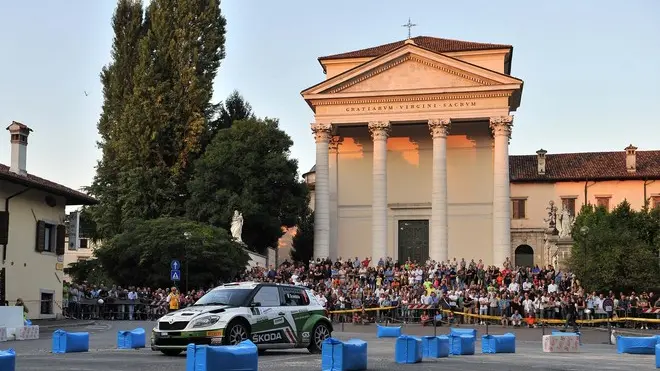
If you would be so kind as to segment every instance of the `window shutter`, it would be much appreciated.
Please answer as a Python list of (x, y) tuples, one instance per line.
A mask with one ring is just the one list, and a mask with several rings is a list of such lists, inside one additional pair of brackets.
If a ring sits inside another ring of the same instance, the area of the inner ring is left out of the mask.
[(9, 212), (5, 211), (1, 211), (3, 212), (0, 212), (0, 245), (7, 245), (8, 243), (8, 238), (9, 230), (8, 232), (9, 224)]
[(45, 234), (46, 230), (44, 221), (39, 221), (37, 222), (36, 233), (36, 242), (35, 251), (39, 252), (43, 252), (44, 250), (45, 238)]
[(64, 255), (65, 253), (65, 243), (66, 229), (65, 225), (59, 225), (57, 226), (56, 235), (56, 255)]

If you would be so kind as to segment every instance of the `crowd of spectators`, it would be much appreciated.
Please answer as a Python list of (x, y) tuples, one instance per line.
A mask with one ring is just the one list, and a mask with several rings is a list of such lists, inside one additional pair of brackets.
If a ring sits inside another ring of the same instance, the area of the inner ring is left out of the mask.
[[(564, 320), (568, 306), (574, 306), (578, 319), (602, 319), (610, 317), (643, 317), (656, 318), (660, 316), (646, 313), (649, 308), (660, 308), (660, 297), (652, 292), (608, 293), (586, 292), (575, 275), (550, 266), (517, 268), (508, 259), (501, 267), (487, 266), (480, 260), (455, 259), (439, 264), (429, 260), (422, 264), (410, 261), (399, 263), (390, 258), (381, 259), (374, 265), (370, 259), (338, 259), (334, 261), (318, 260), (305, 264), (285, 262), (278, 267), (254, 267), (240, 276), (239, 280), (287, 283), (311, 288), (329, 311), (347, 311), (355, 308), (359, 311), (333, 314), (333, 320), (363, 323), (380, 319), (405, 322), (424, 322), (442, 317), (446, 321), (483, 324), (487, 321), (516, 326), (536, 326), (540, 319)], [(182, 294), (174, 288), (153, 289), (143, 288), (100, 287), (72, 284), (65, 289), (70, 315), (124, 319), (154, 319), (170, 310), (191, 305), (210, 288), (192, 290)], [(648, 324), (642, 322), (629, 324), (648, 329)], [(385, 308), (377, 311), (367, 311), (371, 308)], [(109, 304), (117, 309), (107, 311)], [(100, 298), (105, 305), (98, 306)]]

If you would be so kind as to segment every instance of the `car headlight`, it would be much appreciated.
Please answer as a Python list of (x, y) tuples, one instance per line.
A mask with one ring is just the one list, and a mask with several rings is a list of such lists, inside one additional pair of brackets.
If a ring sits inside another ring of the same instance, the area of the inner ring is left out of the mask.
[(191, 326), (193, 328), (206, 327), (211, 326), (218, 322), (220, 320), (220, 316), (214, 315), (194, 320)]

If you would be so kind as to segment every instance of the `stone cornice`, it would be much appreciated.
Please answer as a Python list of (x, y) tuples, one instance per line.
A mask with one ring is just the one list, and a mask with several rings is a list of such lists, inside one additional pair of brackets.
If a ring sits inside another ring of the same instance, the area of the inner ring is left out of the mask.
[(497, 91), (493, 92), (468, 93), (458, 94), (427, 95), (407, 96), (394, 96), (374, 97), (356, 98), (334, 99), (324, 99), (312, 100), (311, 103), (315, 106), (343, 105), (358, 104), (390, 103), (405, 102), (416, 102), (423, 101), (475, 99), (506, 97), (510, 97), (513, 92), (506, 92)]

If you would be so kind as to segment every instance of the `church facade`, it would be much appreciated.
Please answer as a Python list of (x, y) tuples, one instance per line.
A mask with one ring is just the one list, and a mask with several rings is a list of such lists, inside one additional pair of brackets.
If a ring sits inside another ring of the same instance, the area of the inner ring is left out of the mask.
[[(313, 188), (313, 207), (315, 211), (315, 230), (314, 253), (315, 257), (370, 257), (376, 262), (381, 258), (446, 261), (453, 258), (482, 259), (484, 263), (501, 265), (506, 259), (515, 260), (518, 247), (525, 245), (525, 259), (542, 263), (546, 261), (543, 245), (543, 214), (548, 201), (555, 198), (557, 184), (539, 170), (540, 162), (551, 171), (552, 155), (509, 156), (509, 146), (514, 120), (513, 114), (520, 105), (524, 81), (511, 75), (512, 47), (508, 45), (467, 42), (422, 36), (371, 48), (318, 58), (326, 75), (326, 80), (303, 91), (302, 95), (316, 115), (311, 127), (316, 143), (316, 167), (304, 176)], [(581, 194), (571, 191), (572, 202), (559, 198), (558, 205), (573, 206)], [(631, 176), (623, 156), (623, 173)]]

